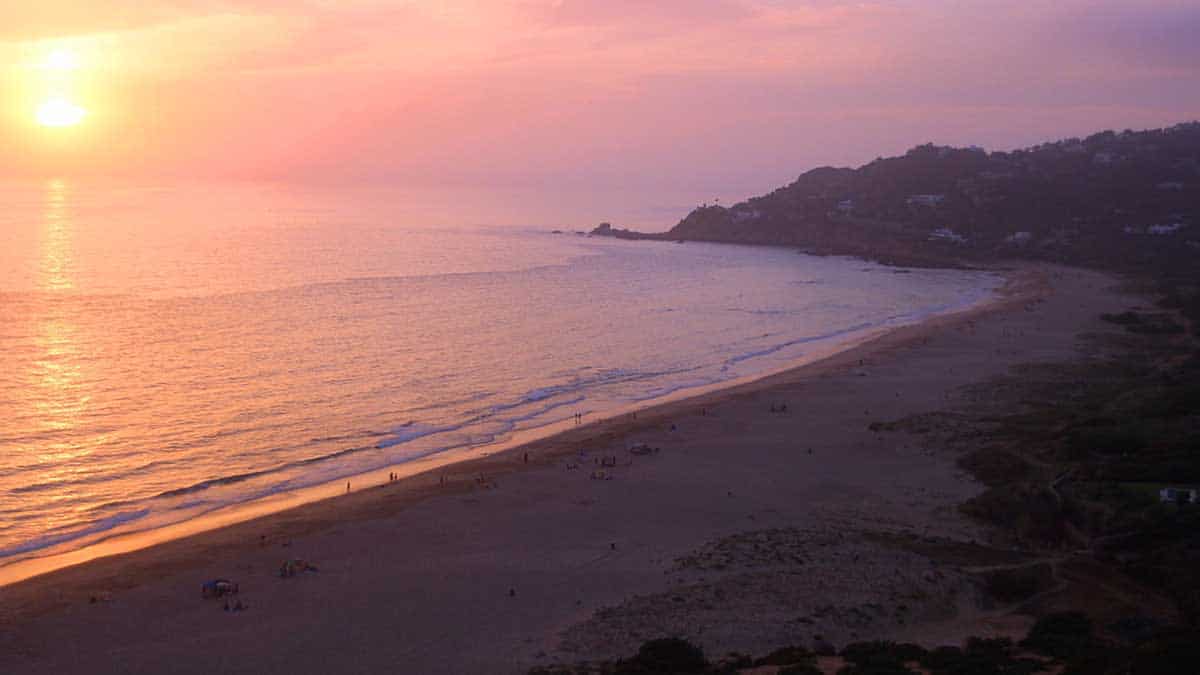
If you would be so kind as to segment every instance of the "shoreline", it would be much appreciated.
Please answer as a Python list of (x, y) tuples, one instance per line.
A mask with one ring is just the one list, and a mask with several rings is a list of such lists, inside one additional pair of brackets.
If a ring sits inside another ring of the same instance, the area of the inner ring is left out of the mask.
[[(646, 638), (684, 636), (715, 656), (731, 651), (759, 654), (784, 645), (878, 639), (956, 645), (968, 635), (1013, 636), (1029, 626), (1011, 607), (983, 605), (971, 572), (886, 542), (891, 539), (969, 547), (986, 538), (986, 528), (962, 515), (956, 507), (983, 489), (942, 449), (917, 432), (879, 434), (873, 422), (911, 419), (970, 404), (972, 387), (1032, 361), (1072, 359), (1088, 352), (1080, 336), (1106, 327), (1098, 315), (1130, 305), (1110, 274), (1044, 265), (1017, 265), (1003, 294), (983, 306), (899, 328), (827, 359), (743, 385), (651, 408), (632, 419), (610, 420), (452, 467), (447, 486), (432, 472), (126, 554), (104, 558), (0, 588), (0, 670), (25, 673), (142, 672), (341, 672), (518, 673), (538, 665), (607, 659), (631, 654)], [(195, 592), (202, 579), (237, 579), (250, 611), (232, 614)], [(280, 579), (280, 559), (316, 561), (321, 572)], [(588, 480), (593, 461), (619, 456), (612, 480)], [(636, 457), (626, 451), (630, 439), (662, 447), (661, 452)], [(803, 558), (802, 567), (778, 567), (779, 556)], [(788, 403), (789, 414), (769, 412), (779, 401)]]
[[(575, 231), (590, 237), (608, 238), (629, 241), (654, 241), (679, 244), (692, 243), (792, 249), (802, 254), (818, 257), (839, 257), (859, 259), (879, 264), (886, 267), (923, 269), (990, 270), (995, 263), (973, 260), (947, 251), (916, 253), (910, 250), (902, 252), (893, 251), (879, 252), (878, 247), (846, 246), (827, 246), (821, 247), (794, 241), (761, 241), (732, 237), (671, 236), (670, 231), (656, 232), (647, 232), (618, 228), (601, 231), (597, 228), (589, 232)], [(1022, 262), (1029, 264), (1046, 261), (1030, 259)], [(567, 234), (560, 230), (556, 234)]]
[[(489, 459), (536, 451), (535, 445), (567, 443), (578, 436), (583, 443), (594, 433), (635, 433), (638, 425), (625, 425), (629, 415), (671, 415), (673, 408), (715, 403), (726, 397), (770, 387), (772, 380), (819, 366), (850, 352), (871, 354), (870, 345), (895, 333), (963, 315), (987, 311), (992, 305), (1006, 301), (1019, 273), (1006, 266), (974, 269), (1004, 276), (1000, 284), (965, 306), (960, 306), (894, 326), (878, 326), (849, 341), (819, 349), (792, 362), (757, 373), (710, 384), (684, 388), (665, 395), (603, 411), (600, 418), (577, 425), (566, 419), (539, 427), (518, 431), (502, 441), (458, 447), (285, 492), (227, 505), (189, 519), (149, 529), (105, 534), (82, 546), (5, 562), (0, 559), (0, 589), (48, 574), (109, 557), (134, 553), (153, 547), (282, 514), (293, 509), (344, 498), (366, 491), (395, 486), (436, 471), (445, 474), (454, 468)], [(342, 492), (343, 483), (354, 487)], [(620, 431), (608, 430), (615, 425)]]

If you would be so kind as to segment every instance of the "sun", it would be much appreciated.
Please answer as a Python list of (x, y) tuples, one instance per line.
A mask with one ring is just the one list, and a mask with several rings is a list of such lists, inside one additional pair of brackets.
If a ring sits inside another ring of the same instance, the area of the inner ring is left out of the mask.
[(87, 116), (87, 110), (62, 98), (55, 98), (43, 102), (36, 111), (36, 119), (40, 125), (48, 127), (68, 127), (78, 125)]
[(42, 66), (45, 70), (60, 71), (69, 71), (79, 69), (79, 63), (78, 59), (74, 53), (70, 51), (62, 49), (56, 49), (48, 54)]

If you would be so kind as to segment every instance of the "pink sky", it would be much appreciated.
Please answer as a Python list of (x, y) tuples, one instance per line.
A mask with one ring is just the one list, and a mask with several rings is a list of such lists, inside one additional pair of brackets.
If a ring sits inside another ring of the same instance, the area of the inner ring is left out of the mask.
[[(698, 186), (738, 196), (762, 192), (821, 164), (855, 165), (929, 141), (1002, 149), (1109, 128), (1156, 127), (1200, 117), (1200, 4), (1179, 0), (1106, 1), (810, 0), (41, 0), (0, 6), (0, 88), (0, 176), (28, 177), (77, 174), (281, 178), (306, 180), (620, 188), (627, 185)], [(36, 105), (58, 87), (89, 112), (83, 125), (65, 130), (39, 128), (31, 122)], [(54, 49), (75, 54), (79, 67), (66, 73), (47, 71), (43, 62)]]

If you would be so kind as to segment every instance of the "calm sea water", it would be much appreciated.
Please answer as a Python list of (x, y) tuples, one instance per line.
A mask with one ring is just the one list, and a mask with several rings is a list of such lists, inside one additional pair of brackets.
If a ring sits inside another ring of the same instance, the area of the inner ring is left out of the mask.
[[(550, 232), (546, 218), (522, 224), (519, 208), (493, 218), (465, 209), (421, 208), (414, 195), (245, 186), (100, 189), (58, 181), (0, 188), (0, 560), (0, 564), (87, 543), (115, 533), (163, 526), (267, 495), (290, 491), (454, 448), (487, 444), (584, 413), (590, 420), (639, 401), (769, 371), (876, 331), (977, 302), (998, 285), (992, 275), (949, 271), (896, 271), (855, 260), (812, 258), (784, 249), (607, 240)], [(480, 205), (465, 194), (457, 203)]]

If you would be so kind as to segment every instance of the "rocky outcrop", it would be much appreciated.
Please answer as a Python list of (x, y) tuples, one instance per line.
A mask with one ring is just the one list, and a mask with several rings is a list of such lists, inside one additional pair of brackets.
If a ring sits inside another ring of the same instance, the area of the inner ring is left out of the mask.
[(811, 253), (851, 255), (907, 265), (967, 265), (999, 259), (1024, 258), (1115, 269), (1186, 269), (1200, 263), (1200, 122), (1154, 130), (1097, 133), (1085, 139), (1070, 139), (1010, 152), (988, 152), (976, 147), (917, 146), (900, 157), (881, 158), (856, 169), (824, 167), (808, 171), (791, 184), (729, 207), (707, 204), (696, 208), (666, 233), (646, 234), (602, 224), (591, 233), (627, 239), (658, 239), (794, 246)]

